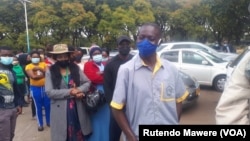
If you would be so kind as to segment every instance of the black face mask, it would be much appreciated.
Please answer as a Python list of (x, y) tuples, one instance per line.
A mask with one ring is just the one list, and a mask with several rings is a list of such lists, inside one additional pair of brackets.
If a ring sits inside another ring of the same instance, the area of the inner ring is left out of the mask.
[(79, 63), (81, 62), (82, 56), (76, 56), (75, 59), (76, 62)]
[(68, 60), (64, 60), (62, 61), (56, 61), (56, 65), (57, 63), (60, 67), (65, 68), (69, 66), (69, 61)]
[(118, 49), (120, 54), (123, 56), (127, 56), (128, 55), (130, 51), (130, 47), (121, 47)]

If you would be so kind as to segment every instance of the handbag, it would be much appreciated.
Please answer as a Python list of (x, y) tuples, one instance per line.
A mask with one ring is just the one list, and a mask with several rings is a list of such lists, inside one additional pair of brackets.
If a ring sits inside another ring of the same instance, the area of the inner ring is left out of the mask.
[(105, 96), (103, 91), (97, 89), (92, 85), (90, 89), (86, 94), (85, 96), (85, 100), (86, 106), (88, 111), (95, 112), (97, 111), (99, 107), (106, 103), (106, 101)]

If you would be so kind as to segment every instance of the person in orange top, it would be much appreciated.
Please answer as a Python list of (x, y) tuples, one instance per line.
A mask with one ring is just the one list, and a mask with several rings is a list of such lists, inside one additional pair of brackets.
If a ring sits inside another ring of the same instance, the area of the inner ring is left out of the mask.
[(40, 53), (37, 51), (32, 51), (30, 54), (31, 59), (31, 63), (26, 66), (25, 69), (26, 72), (29, 77), (30, 81), (30, 88), (35, 105), (37, 118), (38, 124), (38, 131), (42, 131), (44, 130), (43, 126), (43, 122), (42, 107), (46, 108), (45, 109), (45, 113), (47, 126), (50, 126), (50, 100), (45, 92), (45, 74), (47, 66), (46, 63), (41, 61)]

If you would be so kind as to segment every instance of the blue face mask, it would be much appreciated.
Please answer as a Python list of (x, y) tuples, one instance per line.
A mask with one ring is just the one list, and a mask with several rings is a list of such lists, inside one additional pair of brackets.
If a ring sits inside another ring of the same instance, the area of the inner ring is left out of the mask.
[(40, 58), (31, 58), (31, 62), (35, 64), (39, 63), (40, 62)]
[(142, 57), (146, 57), (151, 55), (156, 52), (156, 50), (158, 46), (158, 45), (153, 44), (146, 39), (142, 40), (141, 42), (137, 43), (137, 47), (139, 51), (139, 55)]
[(13, 61), (13, 57), (0, 57), (0, 62), (4, 65), (11, 65)]

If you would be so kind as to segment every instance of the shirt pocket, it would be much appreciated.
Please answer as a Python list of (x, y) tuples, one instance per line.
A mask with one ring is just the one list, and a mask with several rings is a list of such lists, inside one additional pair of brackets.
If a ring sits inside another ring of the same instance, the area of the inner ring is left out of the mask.
[(174, 84), (170, 82), (162, 82), (160, 85), (161, 88), (160, 93), (160, 100), (163, 101), (167, 102), (172, 101), (176, 100), (175, 99), (175, 91)]

